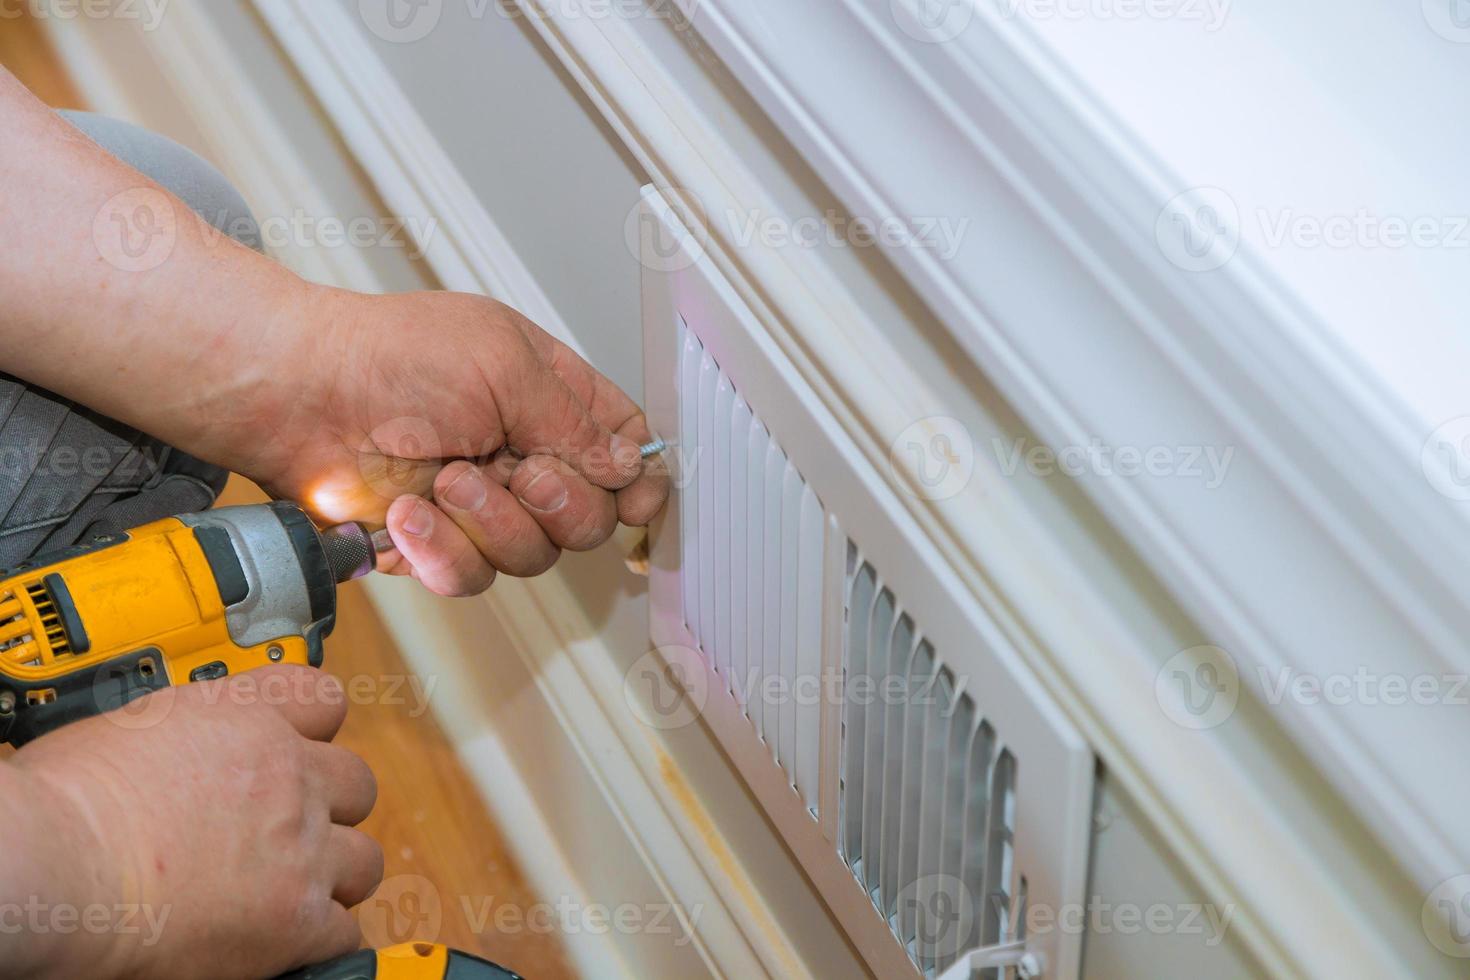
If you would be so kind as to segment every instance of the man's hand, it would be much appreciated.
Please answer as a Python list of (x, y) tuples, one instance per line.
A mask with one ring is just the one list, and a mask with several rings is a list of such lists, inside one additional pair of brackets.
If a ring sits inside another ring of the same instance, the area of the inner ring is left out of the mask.
[[(7, 855), (2, 859), (9, 901), (24, 902), (23, 888), (47, 908), (21, 938), (14, 975), (165, 978), (198, 976), (260, 978), (357, 950), (361, 933), (348, 908), (363, 900), (382, 878), (382, 854), (376, 842), (352, 828), (372, 810), (377, 787), (366, 765), (349, 751), (329, 744), (346, 714), (342, 689), (331, 676), (299, 667), (272, 667), (220, 680), (163, 689), (114, 714), (76, 723), (21, 750), (0, 772), (6, 791)], [(71, 909), (71, 929), (57, 928), (57, 909)], [(85, 927), (87, 914), (96, 914), (96, 927)]]
[[(306, 284), (291, 271), (217, 233), (180, 201), (79, 135), (0, 69), (0, 105), (7, 131), (0, 143), (0, 176), (26, 193), (7, 198), (0, 237), (0, 370), (69, 398), (200, 457), (251, 476), (276, 494), (297, 499), (323, 519), (386, 523), (399, 550), (381, 565), (413, 575), (435, 592), (458, 595), (486, 589), (496, 571), (529, 576), (548, 569), (562, 549), (590, 549), (606, 539), (617, 523), (644, 524), (660, 509), (668, 490), (658, 460), (642, 465), (637, 447), (650, 439), (643, 416), (623, 392), (524, 317), (484, 297), (444, 293), (368, 296)], [(111, 207), (140, 195), (168, 234), (155, 260), (138, 267), (119, 260), (98, 227), (111, 228)]]
[(325, 521), (359, 520), (388, 527), (397, 550), (379, 561), (384, 570), (410, 574), (440, 595), (465, 595), (488, 589), (497, 571), (531, 577), (551, 567), (562, 549), (581, 551), (603, 544), (618, 524), (643, 525), (653, 518), (668, 497), (668, 480), (661, 461), (642, 461), (639, 447), (652, 439), (645, 418), (630, 398), (566, 347), (520, 314), (487, 298), (451, 292), (372, 296), (325, 289), (296, 311), (307, 339), (282, 369), (290, 384), (279, 396), (263, 393), (235, 431), (216, 429), (230, 441), (209, 455), (254, 478), (276, 495), (298, 499)]

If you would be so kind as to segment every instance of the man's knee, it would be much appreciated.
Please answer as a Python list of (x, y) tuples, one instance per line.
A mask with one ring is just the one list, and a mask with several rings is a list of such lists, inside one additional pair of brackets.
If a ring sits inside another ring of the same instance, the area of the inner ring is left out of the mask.
[(60, 114), (105, 150), (150, 178), (181, 199), (217, 230), (258, 251), (264, 251), (259, 227), (242, 196), (217, 168), (184, 146), (141, 127), (109, 117), (84, 112), (65, 110)]

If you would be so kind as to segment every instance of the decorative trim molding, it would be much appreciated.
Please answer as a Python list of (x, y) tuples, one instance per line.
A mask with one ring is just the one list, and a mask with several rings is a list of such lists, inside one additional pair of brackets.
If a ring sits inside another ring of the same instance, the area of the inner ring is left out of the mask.
[[(1142, 644), (1169, 631), (1119, 604), (1073, 560), (1068, 542), (1038, 519), (1006, 481), (977, 471), (971, 490), (936, 505), (908, 496), (906, 503), (1090, 739), (1114, 777), (1128, 789), (1210, 895), (1250, 910), (1236, 930), (1271, 972), (1289, 974), (1401, 968), (1406, 958), (1437, 968), (1420, 934), (1414, 885), (1381, 865), (1381, 844), (1339, 826), (1349, 800), (1362, 801), (1360, 778), (1337, 779), (1337, 799), (1315, 786), (1303, 794), (1308, 813), (1283, 812), (1280, 787), (1341, 776), (1339, 751), (1360, 739), (1325, 745), (1308, 735), (1297, 746), (1319, 760), (1311, 768), (1292, 750), (1265, 752), (1283, 719), (1242, 709), (1231, 732), (1185, 733), (1164, 718), (1154, 697), (1154, 677), (1167, 654)], [(1046, 166), (1046, 148), (1021, 135), (1016, 144), (1030, 154), (1019, 164), (993, 156), (995, 148), (970, 125), (956, 142), (882, 158), (905, 161), (905, 172), (882, 190), (960, 185), (979, 196), (941, 210), (899, 207), (858, 194), (872, 161), (861, 145), (891, 145), (904, 120), (935, 119), (984, 94), (913, 78), (854, 5), (781, 5), (781, 31), (768, 30), (764, 5), (686, 4), (697, 30), (795, 143), (861, 214), (983, 214), (1000, 229), (987, 242), (1009, 241), (1005, 254), (1029, 254), (1048, 275), (1025, 283), (1021, 306), (1002, 321), (987, 317), (969, 296), (977, 281), (1004, 290), (1014, 264), (967, 282), (960, 270), (921, 291), (1052, 445), (1088, 444), (1087, 423), (1109, 437), (1123, 408), (1123, 436), (1152, 420), (1209, 419), (1210, 390), (1138, 328), (1189, 311), (1144, 278), (1144, 297), (1167, 305), (1150, 313), (1057, 214), (1060, 205), (1037, 199), (1021, 175)], [(812, 254), (740, 246), (726, 230), (711, 225), (704, 245), (711, 258), (880, 471), (887, 471), (890, 439), (915, 419), (944, 413), (921, 379), (905, 373), (884, 333)], [(659, 18), (610, 18), (539, 10), (525, 15), (661, 189), (696, 196), (710, 213), (781, 213), (723, 138), (718, 120), (684, 95), (676, 75), (660, 63), (644, 33), (669, 29)], [(1249, 534), (1277, 548), (1303, 530), (1313, 534), (1311, 576), (1322, 576), (1310, 612), (1341, 610), (1354, 645), (1398, 631), (1407, 609), (1388, 603), (1316, 515), (1300, 510), (1300, 484), (1273, 490), (1274, 449), (1235, 500), (1233, 535)], [(1154, 543), (1184, 527), (1209, 529), (1209, 509), (1166, 517), (1112, 500), (1103, 510), (1137, 532), (1162, 576), (1181, 587), (1192, 611), (1251, 667), (1272, 661), (1272, 646), (1235, 624), (1256, 624), (1225, 591), (1203, 598), (1187, 586), (1219, 565), (1260, 584), (1263, 566), (1233, 561), (1228, 538), (1212, 551)], [(1096, 324), (1101, 308), (1111, 323), (1087, 358), (1051, 357), (1081, 375), (1047, 377), (1011, 351), (1024, 343), (1041, 361), (1078, 343), (1075, 323)], [(843, 113), (797, 115), (798, 96), (847, 88)], [(874, 89), (858, 94), (823, 68), (833, 60), (866, 65)], [(936, 183), (927, 170), (947, 155), (962, 162), (963, 179)], [(1374, 794), (1408, 804), (1395, 773), (1381, 773)], [(1222, 447), (1254, 441), (1263, 425), (1224, 429)], [(1166, 402), (1119, 399), (1118, 390), (1165, 393)], [(1263, 506), (1273, 515), (1269, 532), (1245, 522)], [(1297, 614), (1291, 623), (1308, 635), (1323, 623)], [(1445, 837), (1432, 832), (1406, 846), (1431, 848)], [(775, 67), (748, 37), (779, 49)], [(1131, 358), (1149, 369), (1137, 378), (1121, 372)], [(974, 326), (984, 327), (994, 346), (974, 345)], [(1456, 867), (1444, 854), (1417, 869)], [(822, 37), (824, 58), (810, 58), (812, 37)], [(1181, 444), (1168, 430), (1147, 444)], [(1220, 820), (1219, 800), (1230, 800), (1231, 820)], [(1305, 646), (1331, 664), (1332, 648), (1315, 647)], [(1384, 733), (1401, 751), (1406, 732)], [(1193, 433), (1222, 433), (1203, 420)], [(1336, 900), (1345, 891), (1361, 897), (1351, 905)], [(1087, 411), (1068, 408), (1086, 392)], [(1343, 610), (1348, 593), (1365, 606)], [(851, 142), (832, 141), (832, 124)], [(1426, 650), (1422, 664), (1444, 662)], [(1351, 520), (1333, 528), (1351, 535)]]
[[(1082, 486), (1248, 674), (1289, 669), (1325, 677), (1350, 666), (1434, 677), (1466, 668), (1463, 644), (1470, 613), (1460, 582), (1470, 554), (1464, 511), (1434, 490), (1412, 457), (1428, 435), (1370, 373), (1350, 359), (1282, 282), (1246, 250), (1206, 276), (1172, 266), (1156, 241), (1155, 219), (1183, 184), (1154, 161), (1027, 31), (1024, 22), (981, 4), (970, 27), (951, 43), (924, 43), (929, 27), (908, 0), (893, 3), (886, 19), (860, 0), (784, 13), (781, 33), (766, 31), (759, 4), (706, 3), (696, 11), (698, 29), (784, 131), (840, 190), (853, 208), (878, 215), (979, 214), (1006, 230), (1013, 254), (1029, 254), (1044, 274), (1020, 276), (994, 252), (1001, 236), (971, 235), (947, 261), (922, 248), (890, 246), (887, 252), (981, 366), (1051, 445), (1213, 446), (1235, 452), (1230, 478), (1218, 488), (1167, 477), (1123, 480), (1084, 475)], [(1460, 830), (1470, 786), (1448, 787), (1435, 769), (1404, 765), (1426, 744), (1462, 744), (1470, 735), (1470, 717), (1448, 710), (1417, 713), (1412, 722), (1380, 709), (1336, 706), (1273, 714), (1425, 890), (1470, 863)], [(862, 77), (832, 77), (794, 39), (822, 35), (831, 57), (872, 66)], [(908, 149), (902, 156), (871, 153), (873, 144), (900, 138)], [(1301, 574), (1278, 575), (1286, 548)], [(936, 164), (955, 180), (924, 179)], [(1069, 290), (1044, 289), (1047, 281), (1066, 281)]]

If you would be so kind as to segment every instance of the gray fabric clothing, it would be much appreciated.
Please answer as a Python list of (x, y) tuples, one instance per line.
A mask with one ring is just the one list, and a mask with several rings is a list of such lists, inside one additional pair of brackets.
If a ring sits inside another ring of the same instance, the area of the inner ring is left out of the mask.
[[(0, 373), (0, 569), (36, 554), (173, 515), (211, 507), (229, 475), (225, 470), (194, 458), (158, 440), (12, 376)], [(242, 197), (216, 168), (182, 146), (131, 124), (87, 113), (63, 112), (65, 118), (104, 148), (177, 195), (217, 229), (258, 250), (262, 248), (259, 229)]]

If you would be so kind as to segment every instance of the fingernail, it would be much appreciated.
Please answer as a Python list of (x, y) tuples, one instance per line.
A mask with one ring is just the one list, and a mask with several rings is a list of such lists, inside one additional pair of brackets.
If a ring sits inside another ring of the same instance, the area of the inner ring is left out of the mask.
[(486, 502), (488, 491), (483, 478), (478, 470), (473, 467), (466, 467), (461, 474), (456, 477), (443, 492), (444, 501), (459, 509), (469, 511), (478, 511)]
[(639, 464), (642, 458), (642, 448), (639, 443), (618, 434), (614, 434), (610, 442), (610, 449), (615, 463), (626, 469), (632, 468)]
[(544, 470), (531, 481), (520, 494), (520, 498), (525, 504), (533, 509), (544, 512), (551, 512), (560, 508), (566, 501), (568, 494), (566, 484), (559, 474), (550, 470)]
[(421, 501), (416, 501), (402, 524), (403, 530), (412, 537), (423, 538), (428, 536), (433, 526), (434, 520), (433, 514), (427, 505)]

